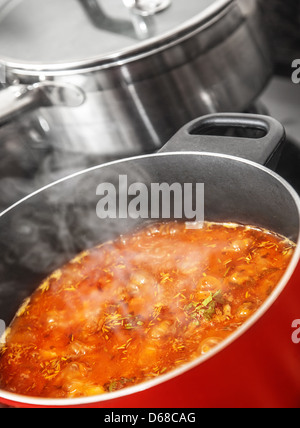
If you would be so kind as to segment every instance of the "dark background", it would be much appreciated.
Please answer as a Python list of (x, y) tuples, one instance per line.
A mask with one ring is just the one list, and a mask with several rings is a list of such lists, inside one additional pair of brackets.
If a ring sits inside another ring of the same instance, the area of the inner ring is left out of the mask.
[(300, 58), (300, 0), (259, 0), (263, 11), (264, 17), (268, 31), (273, 52), (276, 63), (275, 73), (279, 75), (291, 75), (291, 64), (294, 59)]

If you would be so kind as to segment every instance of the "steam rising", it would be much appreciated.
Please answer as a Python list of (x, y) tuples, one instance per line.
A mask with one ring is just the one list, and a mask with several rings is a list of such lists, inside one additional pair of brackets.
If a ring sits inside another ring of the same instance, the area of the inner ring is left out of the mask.
[[(60, 267), (81, 251), (116, 237), (125, 230), (132, 228), (137, 222), (111, 220), (101, 221), (96, 214), (96, 207), (98, 200), (96, 193), (97, 186), (103, 181), (117, 183), (119, 173), (127, 174), (131, 182), (149, 180), (146, 172), (141, 168), (132, 168), (128, 171), (126, 166), (119, 165), (115, 170), (110, 168), (89, 173), (70, 179), (48, 189), (18, 206), (1, 218), (0, 239), (0, 278), (1, 282), (0, 293), (1, 300), (0, 307), (0, 317), (7, 319), (11, 317), (12, 313), (25, 297), (30, 294), (41, 279)], [(82, 170), (84, 162), (78, 163), (78, 169), (74, 165), (74, 156), (62, 158), (67, 161), (63, 172), (61, 168), (62, 159), (58, 156), (46, 158), (42, 164), (38, 173), (30, 179), (25, 180), (19, 177), (4, 178), (0, 179), (0, 191), (1, 195), (0, 206), (4, 209), (36, 190), (75, 171)], [(15, 307), (11, 302), (17, 302)], [(90, 163), (86, 160), (86, 166)], [(7, 306), (12, 307), (10, 311)], [(8, 316), (4, 315), (9, 312)]]

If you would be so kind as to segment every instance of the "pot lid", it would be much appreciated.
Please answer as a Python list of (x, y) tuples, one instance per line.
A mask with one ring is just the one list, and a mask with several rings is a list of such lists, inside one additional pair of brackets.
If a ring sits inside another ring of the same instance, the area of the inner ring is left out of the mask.
[(122, 56), (153, 49), (159, 44), (165, 43), (196, 25), (210, 18), (234, 0), (50, 0), (0, 0), (0, 63), (24, 69), (36, 69), (41, 70), (71, 68), (90, 65), (94, 62), (114, 62)]

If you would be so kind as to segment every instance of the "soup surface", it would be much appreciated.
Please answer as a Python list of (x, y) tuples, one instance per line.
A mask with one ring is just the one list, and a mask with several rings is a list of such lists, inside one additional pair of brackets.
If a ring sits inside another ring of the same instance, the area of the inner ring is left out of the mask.
[(277, 235), (258, 228), (233, 224), (205, 223), (203, 228), (195, 229), (186, 228), (185, 224), (175, 222), (152, 226), (92, 249), (81, 254), (46, 280), (20, 310), (6, 333), (6, 342), (0, 352), (0, 387), (8, 391), (26, 395), (53, 398), (66, 398), (92, 395), (115, 391), (159, 376), (208, 352), (242, 325), (262, 304), (272, 292), (287, 268), (295, 247), (293, 243)]

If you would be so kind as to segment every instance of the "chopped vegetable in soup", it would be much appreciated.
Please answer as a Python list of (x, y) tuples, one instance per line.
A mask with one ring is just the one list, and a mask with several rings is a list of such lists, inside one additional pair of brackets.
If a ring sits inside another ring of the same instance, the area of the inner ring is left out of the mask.
[(293, 243), (284, 238), (260, 228), (231, 224), (204, 223), (204, 228), (188, 229), (185, 224), (173, 222), (148, 227), (135, 233), (104, 244), (81, 254), (46, 280), (26, 303), (22, 306), (6, 334), (6, 342), (0, 353), (0, 387), (8, 391), (26, 395), (53, 398), (67, 398), (93, 395), (111, 392), (155, 378), (205, 354), (239, 328), (262, 304), (272, 292), (284, 273), (291, 259), (295, 247)]

